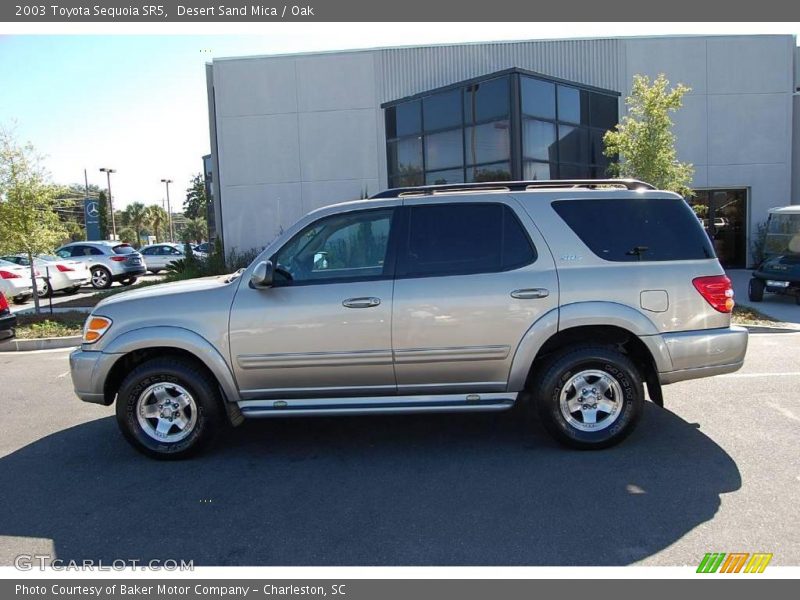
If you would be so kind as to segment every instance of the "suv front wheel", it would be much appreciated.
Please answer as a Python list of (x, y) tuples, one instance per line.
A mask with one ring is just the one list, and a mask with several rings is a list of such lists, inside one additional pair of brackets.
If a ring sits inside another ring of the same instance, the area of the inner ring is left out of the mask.
[(610, 348), (599, 346), (582, 346), (564, 350), (551, 357), (534, 376), (532, 393), (538, 414), (545, 428), (559, 442), (577, 449), (598, 449), (613, 446), (629, 435), (634, 428), (641, 414), (644, 401), (644, 391), (641, 377), (636, 367), (627, 356)]
[(119, 427), (127, 441), (142, 453), (156, 459), (180, 459), (195, 454), (212, 441), (223, 422), (221, 400), (216, 384), (208, 374), (189, 361), (176, 358), (157, 358), (145, 362), (137, 367), (125, 378), (120, 387), (116, 403), (116, 415)]

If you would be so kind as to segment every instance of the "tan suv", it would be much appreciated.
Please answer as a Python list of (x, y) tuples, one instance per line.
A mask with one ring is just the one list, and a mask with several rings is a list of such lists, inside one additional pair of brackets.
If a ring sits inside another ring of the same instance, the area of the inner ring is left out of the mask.
[(394, 189), (365, 200), (329, 206), (309, 214), (273, 242), (242, 274), (161, 285), (113, 296), (98, 304), (86, 322), (83, 345), (70, 356), (75, 392), (85, 401), (108, 405), (116, 400), (116, 415), (123, 434), (140, 451), (157, 458), (179, 458), (200, 449), (226, 421), (237, 425), (243, 418), (429, 412), (502, 411), (524, 400), (536, 411), (549, 432), (559, 441), (581, 449), (606, 448), (630, 434), (641, 414), (645, 395), (661, 405), (663, 384), (735, 371), (743, 365), (748, 332), (731, 324), (732, 289), (699, 222), (682, 197), (630, 180), (505, 182)]

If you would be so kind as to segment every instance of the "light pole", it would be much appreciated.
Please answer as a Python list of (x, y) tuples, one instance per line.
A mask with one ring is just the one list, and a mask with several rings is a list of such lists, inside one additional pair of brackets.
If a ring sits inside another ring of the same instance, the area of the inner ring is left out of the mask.
[(100, 168), (99, 171), (101, 172), (105, 172), (107, 176), (108, 197), (109, 209), (111, 214), (112, 228), (112, 239), (116, 240), (117, 236), (116, 235), (115, 219), (112, 199), (110, 177), (111, 173), (115, 173), (117, 171), (115, 169), (107, 168)]
[(174, 243), (174, 237), (173, 224), (170, 204), (169, 191), (169, 184), (174, 181), (170, 179), (161, 179), (161, 183), (165, 183), (166, 191), (166, 196), (168, 219), (170, 236), (170, 240)]

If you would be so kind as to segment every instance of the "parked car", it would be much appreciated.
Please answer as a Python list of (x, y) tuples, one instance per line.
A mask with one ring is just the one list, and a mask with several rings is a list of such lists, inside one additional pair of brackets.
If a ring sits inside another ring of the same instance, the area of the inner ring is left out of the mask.
[(184, 245), (173, 243), (161, 243), (143, 247), (140, 251), (146, 263), (148, 270), (155, 274), (168, 268), (169, 264), (177, 260), (185, 258)]
[[(55, 292), (61, 292), (67, 295), (75, 293), (90, 280), (90, 273), (86, 265), (78, 261), (72, 260), (63, 260), (56, 256), (48, 255), (40, 255), (34, 258), (34, 263), (37, 269), (43, 276), (42, 285), (36, 287), (39, 297), (46, 297)], [(4, 256), (0, 258), (21, 266), (29, 266), (28, 255), (18, 254)]]
[(213, 251), (213, 247), (211, 242), (203, 242), (203, 243), (193, 246), (193, 249), (198, 253), (206, 257)]
[(8, 303), (4, 294), (0, 290), (0, 341), (6, 340), (15, 337), (15, 327), (17, 323), (17, 317), (10, 312)]
[[(23, 304), (33, 296), (33, 285), (30, 274), (30, 268), (21, 266), (5, 260), (0, 259), (0, 292), (17, 304)], [(37, 287), (45, 282), (40, 278), (40, 274), (37, 269), (34, 274), (37, 278)]]
[(128, 244), (114, 241), (82, 241), (67, 244), (58, 249), (55, 253), (60, 259), (71, 259), (85, 264), (90, 271), (90, 282), (95, 289), (107, 289), (115, 282), (119, 282), (123, 285), (131, 285), (137, 281), (138, 276), (146, 273), (146, 266), (141, 254)]
[(81, 400), (108, 405), (116, 401), (116, 419), (125, 438), (140, 451), (155, 458), (178, 458), (194, 453), (207, 444), (226, 420), (238, 425), (244, 418), (398, 413), (503, 411), (521, 402), (533, 410), (557, 441), (583, 450), (609, 447), (629, 435), (642, 415), (646, 387), (650, 400), (662, 405), (662, 385), (736, 371), (743, 365), (748, 331), (731, 325), (733, 290), (700, 223), (682, 197), (632, 180), (479, 183), (395, 189), (364, 200), (329, 206), (310, 213), (276, 239), (240, 274), (160, 285), (110, 297), (96, 305), (86, 322), (82, 346), (70, 355), (73, 384)]
[(749, 284), (748, 293), (749, 299), (754, 302), (762, 302), (765, 292), (776, 294), (793, 296), (797, 304), (800, 304), (800, 205), (769, 209), (764, 254), (764, 259), (754, 272)]

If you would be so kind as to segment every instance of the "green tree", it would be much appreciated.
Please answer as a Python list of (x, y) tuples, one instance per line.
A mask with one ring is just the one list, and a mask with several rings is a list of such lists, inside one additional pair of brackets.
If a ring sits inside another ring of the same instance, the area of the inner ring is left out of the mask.
[(0, 250), (8, 252), (24, 252), (29, 260), (33, 287), (33, 295), (36, 311), (39, 312), (39, 303), (33, 258), (39, 253), (49, 253), (67, 234), (54, 208), (55, 187), (49, 183), (46, 172), (32, 145), (20, 145), (11, 131), (0, 128)]
[(156, 238), (156, 244), (164, 240), (167, 236), (167, 230), (168, 216), (165, 210), (161, 207), (157, 205), (150, 205), (146, 207), (147, 224), (151, 227)]
[(605, 155), (614, 158), (618, 156), (619, 160), (608, 167), (611, 176), (636, 178), (652, 184), (659, 189), (674, 191), (686, 197), (693, 195), (690, 185), (694, 170), (692, 164), (678, 161), (675, 145), (676, 140), (670, 115), (682, 107), (682, 97), (692, 89), (680, 83), (670, 90), (666, 76), (662, 72), (651, 84), (650, 77), (635, 74), (631, 94), (626, 100), (628, 112), (614, 130), (606, 132), (604, 137)]
[(182, 231), (182, 238), (184, 242), (193, 242), (200, 243), (206, 238), (208, 229), (205, 219), (201, 218), (189, 218), (186, 222)]
[(205, 184), (202, 174), (198, 173), (190, 180), (190, 186), (186, 191), (186, 197), (183, 204), (183, 211), (186, 218), (191, 219), (201, 218), (205, 220), (207, 217), (207, 200)]
[(141, 236), (149, 217), (147, 208), (142, 202), (134, 202), (127, 206), (122, 212), (122, 224), (132, 229), (135, 233), (136, 240), (135, 245), (138, 247), (141, 243)]

